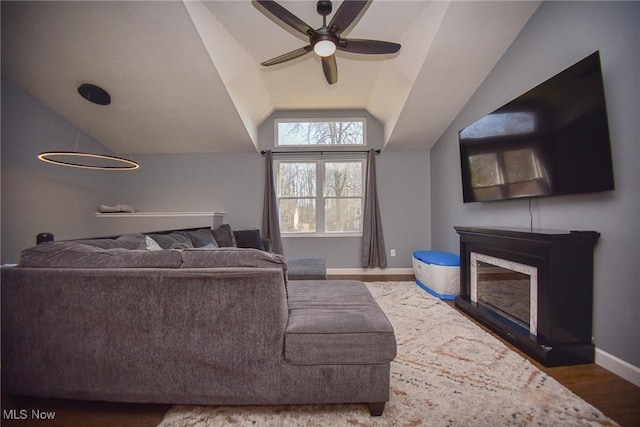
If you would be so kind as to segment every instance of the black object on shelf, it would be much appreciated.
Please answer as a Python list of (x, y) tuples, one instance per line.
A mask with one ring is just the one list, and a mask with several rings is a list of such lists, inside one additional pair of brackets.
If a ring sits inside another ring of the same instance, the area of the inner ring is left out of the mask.
[(36, 243), (37, 245), (43, 243), (51, 241), (54, 241), (54, 236), (52, 233), (44, 232), (43, 233), (39, 233), (36, 237)]

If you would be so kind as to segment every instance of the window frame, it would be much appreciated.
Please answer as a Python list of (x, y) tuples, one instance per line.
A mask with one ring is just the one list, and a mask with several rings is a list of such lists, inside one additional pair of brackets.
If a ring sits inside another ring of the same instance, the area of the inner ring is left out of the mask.
[[(316, 150), (319, 148), (327, 148), (329, 147), (338, 151), (342, 148), (352, 149), (358, 147), (363, 149), (368, 147), (367, 138), (367, 118), (363, 116), (356, 116), (352, 117), (304, 118), (297, 117), (293, 118), (287, 118), (283, 117), (274, 119), (274, 147), (281, 148), (291, 148), (312, 150)], [(362, 123), (362, 132), (363, 144), (280, 144), (279, 133), (279, 123), (330, 123), (332, 122), (358, 122)]]
[[(364, 200), (366, 192), (366, 175), (367, 159), (357, 154), (343, 153), (335, 156), (323, 155), (306, 155), (302, 156), (282, 155), (278, 159), (274, 159), (274, 170), (277, 172), (275, 177), (277, 190), (276, 191), (279, 213), (278, 218), (281, 230), (281, 235), (283, 238), (338, 237), (362, 237), (363, 233), (363, 225), (361, 220), (361, 229), (358, 231), (326, 231), (325, 214), (325, 203), (327, 199), (346, 199), (361, 198), (360, 211), (362, 216), (364, 212)], [(316, 163), (316, 193), (315, 197), (281, 197), (279, 193), (280, 177), (280, 164), (283, 163)], [(343, 196), (339, 197), (326, 195), (325, 186), (325, 163), (334, 163), (346, 162), (357, 162), (361, 164), (362, 180), (361, 196)], [(280, 210), (280, 201), (283, 199), (293, 199), (312, 198), (315, 200), (316, 226), (316, 231), (311, 232), (286, 232), (282, 231), (281, 215)]]

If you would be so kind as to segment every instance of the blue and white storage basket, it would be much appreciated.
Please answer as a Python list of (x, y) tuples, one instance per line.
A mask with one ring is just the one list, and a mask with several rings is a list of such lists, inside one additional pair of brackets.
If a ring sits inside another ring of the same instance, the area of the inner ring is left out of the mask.
[(416, 283), (422, 288), (431, 294), (441, 299), (448, 300), (454, 299), (459, 294), (460, 288), (460, 258), (458, 255), (446, 252), (420, 250), (413, 253), (412, 261), (414, 274), (416, 278)]

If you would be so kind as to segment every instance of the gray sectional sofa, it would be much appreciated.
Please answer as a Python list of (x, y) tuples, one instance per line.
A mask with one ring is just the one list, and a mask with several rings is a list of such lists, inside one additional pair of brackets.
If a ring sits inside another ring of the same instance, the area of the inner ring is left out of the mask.
[[(368, 403), (371, 415), (380, 415), (389, 396), (390, 363), (396, 355), (396, 340), (392, 326), (363, 283), (356, 281), (309, 280), (287, 280), (287, 261), (281, 256), (257, 249), (230, 247), (219, 248), (211, 229), (201, 229), (147, 236), (139, 234), (110, 238), (45, 243), (22, 251), (20, 266), (2, 268), (1, 294), (2, 312), (2, 389), (9, 394), (93, 400), (215, 405), (341, 403)], [(150, 249), (150, 236), (157, 245)]]

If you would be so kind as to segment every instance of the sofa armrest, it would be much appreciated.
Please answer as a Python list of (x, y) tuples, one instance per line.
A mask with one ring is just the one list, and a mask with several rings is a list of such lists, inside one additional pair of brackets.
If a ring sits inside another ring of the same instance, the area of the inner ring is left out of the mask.
[(182, 268), (200, 268), (223, 267), (244, 267), (267, 268), (280, 268), (286, 276), (288, 265), (286, 260), (282, 255), (266, 252), (262, 250), (247, 248), (220, 248), (216, 249), (186, 249), (182, 251)]

